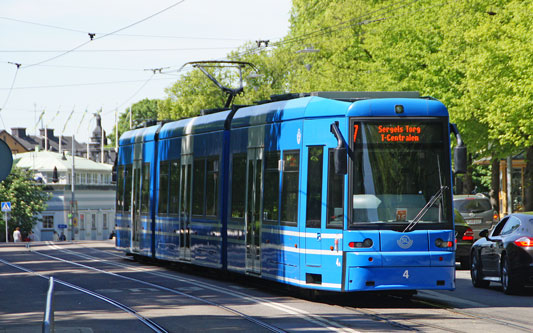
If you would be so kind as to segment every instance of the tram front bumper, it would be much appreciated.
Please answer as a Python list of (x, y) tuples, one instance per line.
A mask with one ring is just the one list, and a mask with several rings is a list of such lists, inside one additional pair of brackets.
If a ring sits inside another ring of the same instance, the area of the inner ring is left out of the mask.
[(388, 253), (384, 252), (364, 253), (350, 252), (346, 253), (346, 261), (347, 273), (345, 287), (345, 291), (410, 290), (428, 290), (432, 289), (441, 290), (455, 290), (455, 261), (453, 252), (442, 252), (408, 252), (400, 253), (394, 252)]

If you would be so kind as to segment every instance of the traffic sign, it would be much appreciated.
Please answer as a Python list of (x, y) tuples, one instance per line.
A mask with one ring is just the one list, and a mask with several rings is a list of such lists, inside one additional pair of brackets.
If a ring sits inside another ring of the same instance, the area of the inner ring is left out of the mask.
[(1, 202), (1, 211), (4, 212), (11, 212), (11, 202)]
[(65, 224), (59, 224), (56, 226), (60, 229), (66, 229), (67, 227), (67, 225)]

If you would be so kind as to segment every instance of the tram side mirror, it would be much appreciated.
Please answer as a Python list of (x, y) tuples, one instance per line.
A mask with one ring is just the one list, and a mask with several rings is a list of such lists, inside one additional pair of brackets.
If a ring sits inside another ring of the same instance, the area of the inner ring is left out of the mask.
[(334, 161), (335, 173), (338, 175), (346, 175), (347, 173), (347, 151), (345, 147), (343, 146), (344, 147), (339, 147), (335, 148), (334, 153)]
[(460, 146), (456, 146), (454, 150), (454, 158), (455, 174), (465, 174), (467, 170), (467, 150), (466, 146), (462, 145)]

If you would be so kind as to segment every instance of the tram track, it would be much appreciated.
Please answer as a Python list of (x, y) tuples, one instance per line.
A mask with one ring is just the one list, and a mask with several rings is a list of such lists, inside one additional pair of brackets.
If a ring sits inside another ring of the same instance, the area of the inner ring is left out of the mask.
[[(333, 331), (355, 332), (357, 331), (342, 324), (299, 309), (291, 306), (253, 296), (237, 290), (233, 290), (180, 276), (164, 272), (158, 272), (146, 267), (140, 267), (122, 263), (118, 263), (112, 260), (84, 253), (80, 253), (71, 249), (65, 249), (51, 243), (51, 247), (66, 254), (75, 256), (81, 259), (102, 263), (133, 272), (140, 272), (166, 279), (174, 280), (201, 288), (218, 292), (230, 296), (242, 298), (248, 301), (271, 307), (300, 318), (323, 328)], [(469, 328), (450, 327), (428, 321), (421, 317), (415, 318), (411, 315), (406, 315), (385, 313), (364, 307), (340, 306), (345, 309), (376, 322), (380, 322), (390, 327), (394, 330), (407, 331), (438, 331), (455, 333), (470, 332)], [(409, 302), (424, 308), (444, 311), (449, 314), (450, 318), (462, 320), (467, 320), (471, 319), (501, 327), (502, 330), (511, 329), (518, 331), (531, 332), (529, 327), (507, 321), (502, 318), (491, 317), (453, 308), (424, 298), (412, 297)], [(89, 247), (84, 247), (85, 249), (97, 251), (108, 256), (125, 259), (125, 256)], [(65, 262), (74, 262), (60, 258), (56, 258)], [(153, 284), (149, 287), (159, 288)]]
[[(157, 272), (141, 267), (137, 267), (127, 264), (119, 263), (106, 259), (76, 252), (72, 250), (62, 248), (50, 242), (46, 244), (52, 249), (87, 260), (95, 261), (133, 272), (140, 272), (151, 275), (184, 283), (223, 294), (227, 296), (236, 297), (242, 300), (269, 307), (289, 315), (297, 317), (319, 327), (330, 331), (355, 333), (357, 331), (333, 321), (294, 307), (274, 301), (262, 299), (236, 290), (232, 290), (203, 282), (163, 272)], [(32, 250), (33, 253), (55, 260), (96, 271), (142, 284), (146, 286), (196, 300), (210, 305), (215, 306), (232, 313), (267, 329), (274, 332), (285, 332), (284, 330), (224, 305), (192, 295), (188, 293), (173, 289), (157, 284), (133, 278), (76, 262), (37, 251)], [(108, 254), (113, 255), (114, 254), (103, 251)]]
[[(344, 309), (347, 309), (356, 313), (368, 316), (374, 320), (384, 322), (397, 329), (409, 331), (425, 331), (421, 328), (425, 327), (444, 332), (457, 333), (467, 333), (473, 331), (471, 326), (460, 329), (434, 323), (430, 323), (422, 319), (413, 319), (412, 316), (393, 314), (387, 314), (367, 308), (356, 307), (352, 306), (343, 306)], [(532, 332), (531, 328), (528, 326), (517, 324), (501, 318), (476, 314), (466, 311), (457, 309), (425, 299), (419, 299), (415, 297), (410, 299), (411, 304), (419, 305), (426, 309), (429, 308), (444, 311), (449, 314), (451, 318), (466, 320), (478, 320), (486, 324), (489, 323), (502, 327), (498, 331), (505, 331), (509, 329), (513, 329), (517, 331)], [(461, 316), (461, 318), (456, 317)]]
[[(84, 294), (94, 297), (111, 305), (121, 310), (130, 314), (135, 317), (143, 324), (153, 331), (159, 333), (166, 333), (170, 331), (168, 331), (154, 321), (148, 318), (143, 316), (136, 311), (132, 308), (115, 300), (103, 295), (74, 284), (64, 281), (60, 279), (54, 278), (54, 283), (62, 285), (75, 290)], [(45, 279), (49, 281), (50, 277), (16, 264), (7, 261), (0, 258), (0, 263), (36, 276)]]

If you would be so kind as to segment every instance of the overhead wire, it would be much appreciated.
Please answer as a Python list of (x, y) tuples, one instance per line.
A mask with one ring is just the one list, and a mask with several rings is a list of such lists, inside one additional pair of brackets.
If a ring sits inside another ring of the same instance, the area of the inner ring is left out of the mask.
[[(214, 50), (233, 49), (236, 47), (199, 47), (197, 48), (192, 47), (188, 48), (155, 48), (151, 49), (147, 48), (143, 49), (105, 49), (85, 50), (81, 50), (75, 51), (79, 53), (82, 52), (88, 53), (111, 52), (155, 52), (182, 51), (193, 51), (210, 50)], [(57, 53), (62, 52), (63, 55), (75, 50), (73, 49), (69, 50), (0, 50), (0, 53)], [(36, 66), (42, 63), (31, 64), (31, 66)], [(23, 67), (30, 67), (30, 65), (27, 65)], [(84, 43), (86, 44), (91, 41)]]
[[(109, 81), (93, 82), (87, 83), (65, 84), (54, 85), (38, 86), (28, 86), (14, 87), (13, 90), (39, 89), (58, 88), (62, 88), (75, 87), (84, 86), (101, 85), (129, 83), (143, 82), (146, 80), (123, 80), (121, 81)], [(173, 78), (160, 78), (155, 80), (170, 80)], [(0, 90), (6, 90), (10, 88), (0, 88)]]
[(95, 36), (89, 33), (90, 38), (87, 42), (82, 43), (77, 46), (62, 53), (47, 59), (43, 60), (39, 62), (24, 66), (24, 68), (27, 68), (39, 65), (56, 59), (64, 56), (72, 52), (77, 50), (95, 40), (101, 39), (117, 33), (124, 30), (141, 23), (158, 15), (186, 1), (185, 0), (181, 0), (149, 16), (118, 29), (105, 34), (101, 36)]
[(16, 66), (16, 70), (10, 87), (7, 94), (6, 98), (1, 108), (0, 109), (0, 120), (1, 120), (4, 127), (5, 129), (6, 127), (3, 118), (1, 114), (4, 110), (9, 100), (14, 87), (17, 76), (21, 65), (17, 63), (9, 63)]

